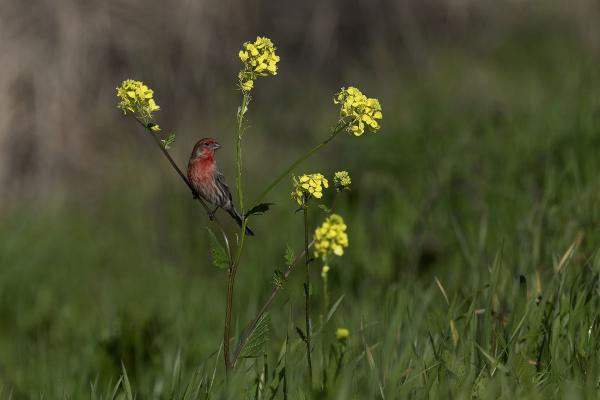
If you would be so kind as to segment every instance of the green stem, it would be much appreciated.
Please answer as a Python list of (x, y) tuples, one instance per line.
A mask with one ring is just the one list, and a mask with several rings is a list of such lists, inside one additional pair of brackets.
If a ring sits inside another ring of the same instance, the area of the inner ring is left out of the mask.
[(238, 122), (238, 131), (236, 147), (236, 164), (237, 168), (236, 185), (238, 195), (240, 211), (242, 216), (241, 237), (235, 259), (231, 264), (228, 270), (228, 277), (226, 305), (226, 313), (224, 327), (224, 354), (226, 373), (227, 375), (236, 363), (232, 361), (229, 354), (229, 344), (231, 336), (231, 324), (233, 304), (234, 287), (236, 274), (245, 240), (246, 232), (246, 219), (243, 217), (245, 212), (244, 207), (244, 203), (242, 183), (242, 145), (241, 145), (244, 128), (244, 118), (250, 98), (248, 93), (243, 92), (242, 104), (237, 116)]
[(306, 204), (303, 204), (304, 227), (305, 239), (305, 256), (306, 276), (306, 280), (304, 285), (305, 301), (306, 348), (307, 354), (308, 373), (309, 387), (312, 388), (312, 380), (313, 374), (312, 370), (311, 349), (311, 332), (310, 309), (310, 269), (309, 265), (310, 261), (310, 256), (308, 252), (309, 243), (308, 234), (308, 216)]
[[(236, 185), (239, 199), (240, 213), (242, 215), (241, 234), (240, 232), (241, 237), (238, 248), (234, 264), (232, 265), (236, 270), (240, 260), (243, 247), (245, 242), (247, 221), (246, 223), (243, 191), (242, 184), (242, 148), (241, 144), (244, 131), (244, 119), (250, 99), (249, 93), (243, 92), (242, 104), (238, 114), (238, 132), (236, 150), (237, 160), (237, 170)], [(233, 277), (235, 280), (235, 271)]]
[(347, 124), (339, 122), (336, 126), (331, 132), (328, 138), (311, 149), (306, 153), (300, 157), (295, 161), (285, 170), (271, 182), (267, 188), (262, 192), (254, 203), (255, 204), (259, 204), (273, 188), (287, 176), (288, 176), (290, 172), (300, 164), (310, 157), (319, 150), (326, 145), (333, 139), (342, 131), (346, 128)]
[(323, 282), (323, 291), (324, 301), (323, 305), (324, 307), (323, 312), (321, 316), (321, 336), (322, 370), (323, 375), (322, 380), (323, 378), (322, 385), (324, 389), (327, 385), (327, 369), (328, 363), (326, 351), (326, 340), (327, 338), (325, 326), (327, 321), (326, 320), (326, 316), (328, 312), (329, 306), (328, 281), (328, 276), (324, 275), (322, 278)]
[(226, 313), (224, 327), (224, 361), (225, 365), (226, 377), (227, 377), (231, 368), (230, 355), (229, 357), (230, 334), (230, 330), (232, 311), (233, 289), (234, 278), (233, 276), (235, 273), (233, 266), (230, 266), (228, 270), (228, 283), (227, 287), (226, 308)]
[(340, 373), (345, 353), (345, 346), (340, 350), (340, 354), (338, 359), (334, 376), (334, 381), (337, 381), (338, 378)]
[[(238, 113), (238, 132), (236, 150), (237, 171), (236, 184), (238, 195), (240, 209), (240, 213), (244, 216), (244, 203), (242, 185), (242, 149), (241, 144), (243, 133), (243, 126), (244, 118), (248, 104), (249, 100), (249, 95), (245, 92), (243, 92), (243, 96), (242, 103), (241, 107)], [(242, 236), (245, 230), (245, 228), (242, 232)]]
[[(235, 367), (236, 363), (239, 358), (239, 356), (246, 345), (249, 338), (256, 328), (258, 322), (273, 302), (278, 292), (283, 289), (283, 287), (275, 286), (267, 299), (260, 308), (254, 318), (243, 331), (231, 361), (232, 367)], [(283, 280), (287, 282), (289, 276), (300, 262), (300, 261), (305, 255), (305, 250), (303, 249), (287, 268), (283, 275)], [(314, 244), (314, 240), (312, 240), (307, 247), (311, 248)]]

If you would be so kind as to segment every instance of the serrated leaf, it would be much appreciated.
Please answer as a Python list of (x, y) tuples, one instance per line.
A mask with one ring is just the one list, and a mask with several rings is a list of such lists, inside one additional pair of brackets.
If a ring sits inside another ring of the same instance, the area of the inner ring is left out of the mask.
[(212, 261), (214, 266), (220, 269), (227, 269), (229, 266), (229, 259), (225, 250), (221, 244), (217, 239), (214, 234), (211, 230), (207, 228), (209, 234), (210, 244), (210, 250)]
[(289, 244), (287, 245), (286, 246), (286, 250), (284, 258), (285, 260), (286, 266), (290, 266), (294, 261), (296, 257), (293, 249)]
[(246, 218), (251, 215), (260, 215), (264, 213), (269, 210), (271, 206), (275, 204), (276, 203), (260, 203), (245, 213)]
[(286, 281), (286, 279), (283, 273), (279, 270), (275, 270), (272, 275), (273, 281), (274, 286), (278, 289), (282, 289), (283, 288)]
[(166, 150), (170, 149), (170, 147), (174, 144), (176, 136), (175, 132), (171, 132), (166, 139), (161, 139), (161, 142), (163, 146)]
[(328, 213), (328, 214), (332, 212), (332, 210), (330, 208), (323, 204), (319, 204), (317, 207), (322, 210), (326, 213)]
[(270, 317), (268, 313), (264, 313), (261, 317), (257, 323), (255, 328), (248, 339), (240, 354), (239, 358), (253, 358), (257, 357), (261, 355), (261, 351), (269, 339), (270, 327)]

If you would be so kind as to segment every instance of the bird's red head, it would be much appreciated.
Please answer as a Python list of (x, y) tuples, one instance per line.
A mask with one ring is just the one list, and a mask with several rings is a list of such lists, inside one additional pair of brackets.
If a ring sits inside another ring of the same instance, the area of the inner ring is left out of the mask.
[(192, 153), (192, 158), (206, 158), (213, 157), (216, 150), (220, 148), (221, 146), (215, 139), (211, 138), (203, 138), (198, 141), (195, 146)]

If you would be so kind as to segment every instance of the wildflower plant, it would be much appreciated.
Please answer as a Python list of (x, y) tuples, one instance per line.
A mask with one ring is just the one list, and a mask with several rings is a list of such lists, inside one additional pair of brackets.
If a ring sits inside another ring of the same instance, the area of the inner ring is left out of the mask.
[[(235, 348), (230, 348), (233, 310), (233, 303), (236, 273), (242, 262), (242, 251), (246, 241), (246, 226), (249, 219), (266, 212), (272, 204), (262, 202), (273, 189), (297, 167), (330, 142), (341, 132), (348, 131), (359, 137), (366, 128), (374, 132), (380, 129), (381, 107), (377, 99), (367, 97), (354, 87), (343, 88), (335, 96), (335, 103), (340, 105), (340, 112), (335, 126), (324, 140), (294, 161), (269, 183), (257, 199), (246, 209), (242, 181), (242, 140), (247, 129), (246, 119), (251, 99), (250, 92), (257, 89), (255, 81), (259, 78), (277, 75), (279, 58), (273, 43), (269, 38), (258, 36), (254, 42), (246, 42), (237, 54), (243, 65), (238, 74), (238, 84), (242, 97), (237, 113), (236, 170), (235, 182), (242, 220), (241, 228), (233, 237), (227, 232), (204, 199), (198, 195), (169, 153), (168, 148), (174, 144), (175, 135), (171, 134), (165, 138), (159, 138), (161, 130), (155, 120), (155, 113), (161, 109), (154, 99), (154, 91), (142, 82), (130, 79), (123, 81), (116, 91), (118, 102), (117, 107), (127, 115), (131, 115), (152, 137), (164, 155), (203, 207), (220, 234), (220, 238), (210, 230), (211, 256), (215, 266), (227, 271), (227, 291), (223, 338), (223, 354), (226, 374), (235, 368), (240, 359), (257, 357), (266, 340), (269, 325), (268, 310), (278, 292), (284, 289), (288, 278), (300, 261), (304, 259), (306, 278), (304, 285), (305, 305), (305, 330), (298, 329), (300, 337), (306, 344), (308, 378), (311, 388), (313, 375), (311, 354), (314, 350), (311, 344), (312, 328), (310, 309), (310, 266), (314, 256), (322, 261), (321, 277), (323, 281), (324, 308), (321, 317), (321, 331), (324, 332), (326, 323), (341, 299), (329, 310), (329, 296), (327, 292), (327, 276), (329, 272), (329, 256), (342, 256), (349, 243), (346, 223), (340, 215), (331, 213), (331, 209), (324, 204), (317, 205), (329, 214), (315, 230), (309, 223), (309, 213), (316, 201), (323, 202), (330, 196), (325, 196), (330, 181), (321, 173), (304, 174), (292, 177), (291, 199), (299, 205), (303, 215), (304, 243), (302, 252), (297, 255), (288, 246), (285, 258), (286, 268), (283, 272), (278, 270), (273, 275), (274, 284), (270, 296), (240, 334)], [(332, 178), (335, 189), (334, 196), (350, 188), (351, 178), (347, 171), (337, 171)], [(323, 388), (327, 382), (326, 371), (327, 365), (325, 344), (327, 335), (322, 334), (322, 348)], [(343, 339), (344, 331), (339, 330), (335, 333), (339, 343), (344, 342), (348, 335), (347, 330)], [(341, 365), (342, 354), (336, 366), (336, 377)]]

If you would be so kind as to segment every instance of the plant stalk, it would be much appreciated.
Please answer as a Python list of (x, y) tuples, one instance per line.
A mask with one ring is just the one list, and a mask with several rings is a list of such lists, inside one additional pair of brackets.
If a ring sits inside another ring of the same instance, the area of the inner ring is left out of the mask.
[(232, 367), (229, 354), (230, 346), (231, 319), (232, 315), (233, 293), (233, 286), (235, 278), (235, 268), (232, 264), (228, 269), (228, 283), (227, 287), (226, 308), (226, 312), (224, 326), (224, 359), (226, 375), (227, 377)]
[(248, 93), (244, 92), (243, 95), (242, 104), (237, 116), (238, 122), (238, 132), (236, 146), (236, 185), (239, 202), (240, 212), (242, 216), (241, 235), (235, 259), (230, 265), (228, 272), (228, 277), (225, 320), (224, 327), (224, 356), (225, 362), (226, 376), (236, 363), (230, 359), (229, 348), (231, 333), (231, 325), (235, 279), (246, 235), (246, 224), (242, 183), (242, 138), (244, 131), (244, 118), (250, 98)]
[(307, 355), (308, 375), (309, 385), (312, 389), (312, 380), (313, 374), (312, 370), (311, 349), (311, 331), (310, 308), (310, 256), (308, 250), (309, 241), (308, 236), (308, 214), (307, 205), (303, 204), (304, 227), (305, 239), (305, 246), (304, 253), (306, 272), (306, 278), (304, 286), (305, 302), (305, 320), (306, 338), (305, 338)]
[(328, 275), (323, 275), (322, 279), (323, 281), (323, 297), (324, 295), (323, 304), (324, 308), (321, 317), (321, 344), (322, 362), (321, 366), (323, 375), (322, 378), (322, 385), (323, 389), (327, 386), (327, 374), (328, 360), (326, 350), (327, 340), (326, 329), (325, 325), (327, 324), (326, 318), (329, 308), (328, 278)]
[(347, 124), (339, 122), (336, 126), (331, 132), (328, 138), (311, 149), (306, 153), (300, 157), (295, 161), (285, 170), (270, 183), (265, 190), (261, 193), (257, 199), (253, 204), (259, 204), (274, 187), (279, 183), (295, 168), (319, 150), (326, 145), (338, 135), (342, 131), (346, 128)]
[[(282, 288), (275, 286), (272, 290), (269, 296), (260, 308), (256, 315), (248, 325), (247, 325), (242, 334), (234, 352), (233, 357), (231, 361), (232, 367), (235, 367), (237, 361), (249, 338), (256, 328), (257, 324), (260, 319), (270, 306), (274, 300), (277, 294)], [(285, 282), (291, 273), (299, 262), (305, 256), (305, 249), (299, 254), (298, 254), (291, 264), (287, 268), (286, 272), (282, 275)], [(309, 243), (309, 250), (314, 244), (314, 240)]]

